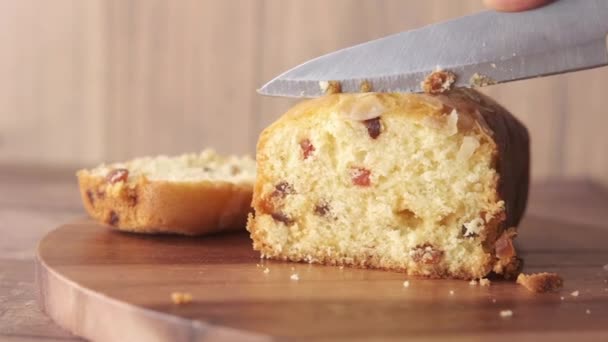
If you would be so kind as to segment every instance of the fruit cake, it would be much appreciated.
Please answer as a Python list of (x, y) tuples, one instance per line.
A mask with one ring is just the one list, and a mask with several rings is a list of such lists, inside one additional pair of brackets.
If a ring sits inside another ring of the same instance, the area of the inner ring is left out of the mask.
[(299, 103), (261, 133), (257, 148), (257, 174), (252, 203), (256, 213), (250, 215), (247, 227), (256, 250), (265, 258), (394, 270), (413, 275), (469, 279), (482, 278), (492, 271), (507, 277), (514, 275), (520, 265), (512, 241), (526, 205), (529, 175), (529, 140), (526, 128), (513, 116), (493, 100), (472, 89), (455, 89), (435, 95), (423, 94), (373, 93), (333, 94)]
[(251, 210), (250, 206), (255, 176), (255, 162), (249, 157), (220, 156), (212, 150), (206, 150), (198, 154), (186, 154), (174, 157), (160, 156), (135, 159), (127, 162), (99, 166), (90, 170), (79, 170), (77, 174), (83, 204), (90, 216), (99, 221), (110, 225), (120, 230), (143, 233), (173, 233), (189, 235), (197, 235), (227, 230), (244, 230), (247, 215)]

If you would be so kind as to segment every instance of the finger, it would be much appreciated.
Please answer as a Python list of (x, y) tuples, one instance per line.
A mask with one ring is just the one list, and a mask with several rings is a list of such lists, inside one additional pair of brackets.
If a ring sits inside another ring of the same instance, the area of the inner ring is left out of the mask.
[(510, 12), (514, 12), (523, 11), (531, 9), (545, 5), (554, 0), (484, 0), (484, 4), (489, 7), (498, 11)]

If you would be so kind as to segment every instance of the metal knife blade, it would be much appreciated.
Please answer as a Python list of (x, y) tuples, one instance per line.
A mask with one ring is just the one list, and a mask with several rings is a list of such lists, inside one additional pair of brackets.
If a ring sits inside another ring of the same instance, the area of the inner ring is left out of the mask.
[(358, 92), (363, 80), (370, 82), (374, 91), (383, 92), (420, 92), (423, 79), (438, 68), (452, 71), (458, 76), (454, 86), (469, 87), (471, 78), (475, 73), (486, 76), (498, 83), (580, 70), (608, 65), (608, 0), (560, 0), (535, 10), (517, 13), (505, 13), (486, 11), (414, 30), (396, 34), (341, 50), (313, 59), (282, 74), (263, 86), (258, 92), (264, 95), (299, 97), (314, 97), (324, 95), (320, 82), (332, 80), (341, 82), (342, 92)]

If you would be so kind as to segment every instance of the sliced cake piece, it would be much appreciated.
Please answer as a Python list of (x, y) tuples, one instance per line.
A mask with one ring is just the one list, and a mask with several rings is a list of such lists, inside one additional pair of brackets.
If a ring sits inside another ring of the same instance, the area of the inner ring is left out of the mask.
[(257, 180), (255, 184), (253, 203), (256, 215), (251, 215), (248, 224), (254, 247), (265, 258), (397, 270), (413, 275), (475, 279), (482, 278), (492, 271), (508, 275), (517, 272), (519, 263), (512, 242), (526, 203), (529, 173), (529, 142), (526, 128), (501, 106), (474, 90), (457, 89), (441, 94), (334, 94), (300, 103), (262, 133), (257, 148)]
[(255, 175), (255, 163), (250, 157), (223, 157), (210, 150), (206, 150), (199, 154), (187, 154), (175, 157), (160, 156), (136, 159), (126, 162), (100, 166), (90, 170), (80, 170), (77, 174), (82, 199), (86, 210), (95, 219), (121, 230), (144, 233), (173, 233), (191, 235), (198, 235), (220, 231), (244, 229), (246, 218), (249, 212)]

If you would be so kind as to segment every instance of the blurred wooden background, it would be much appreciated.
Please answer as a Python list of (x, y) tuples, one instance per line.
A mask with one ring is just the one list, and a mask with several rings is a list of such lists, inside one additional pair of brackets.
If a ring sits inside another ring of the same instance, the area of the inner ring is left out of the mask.
[[(142, 155), (194, 151), (211, 146), (222, 152), (253, 153), (258, 133), (292, 104), (291, 100), (259, 97), (254, 90), (278, 73), (312, 57), (381, 36), (482, 10), (481, 0), (451, 1), (388, 0), (376, 1), (352, 0), (58, 0), (0, 0), (0, 163), (49, 164), (81, 166)], [(528, 125), (533, 139), (533, 176), (536, 180), (574, 176), (592, 178), (608, 184), (608, 77), (608, 68), (490, 87), (486, 90)]]

